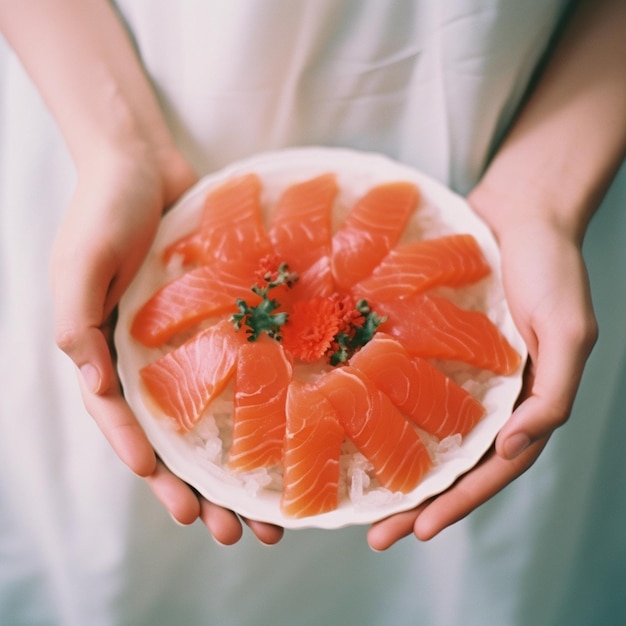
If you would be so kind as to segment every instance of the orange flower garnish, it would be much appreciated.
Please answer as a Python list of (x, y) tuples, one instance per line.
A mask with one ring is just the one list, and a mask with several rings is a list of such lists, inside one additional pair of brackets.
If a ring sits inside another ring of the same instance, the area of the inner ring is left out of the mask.
[(347, 294), (342, 295), (335, 292), (329, 298), (333, 303), (335, 307), (335, 315), (340, 322), (339, 333), (350, 333), (354, 327), (362, 326), (365, 321), (365, 319), (361, 312), (357, 310), (355, 302), (351, 296)]
[(312, 299), (297, 301), (289, 315), (287, 323), (282, 327), (282, 339), (284, 347), (292, 353), (295, 357), (307, 362), (312, 362), (322, 358), (331, 347), (333, 342), (341, 327), (341, 321), (337, 314), (335, 302), (328, 298), (322, 297), (317, 297)]
[(259, 266), (254, 273), (257, 280), (256, 288), (260, 289), (269, 287), (271, 288), (283, 286), (289, 288), (293, 286), (293, 283), (297, 281), (297, 275), (289, 271), (288, 265), (276, 254), (270, 253), (263, 257), (259, 261)]
[(329, 296), (297, 301), (289, 312), (282, 310), (280, 300), (269, 295), (271, 291), (291, 288), (298, 279), (297, 274), (290, 272), (288, 264), (275, 255), (270, 254), (262, 258), (255, 275), (258, 281), (250, 290), (263, 300), (257, 305), (251, 306), (242, 298), (236, 300), (238, 311), (230, 317), (237, 331), (245, 324), (249, 341), (256, 341), (263, 332), (277, 341), (282, 341), (285, 348), (296, 358), (306, 362), (313, 362), (325, 357), (332, 366), (347, 362), (351, 355), (372, 338), (382, 320), (372, 311), (365, 300), (355, 302), (351, 295), (334, 293)]

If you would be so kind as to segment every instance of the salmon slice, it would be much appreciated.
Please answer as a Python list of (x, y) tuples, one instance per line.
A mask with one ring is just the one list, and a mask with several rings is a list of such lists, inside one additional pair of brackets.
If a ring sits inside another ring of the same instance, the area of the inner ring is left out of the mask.
[(305, 271), (298, 274), (298, 278), (291, 288), (282, 292), (278, 298), (284, 310), (289, 311), (295, 302), (299, 300), (309, 300), (318, 297), (329, 297), (335, 290), (335, 285), (331, 270), (329, 257), (322, 257)]
[(332, 270), (335, 281), (340, 288), (347, 290), (360, 280), (369, 276), (377, 265), (398, 242), (418, 204), (419, 192), (414, 184), (406, 182), (393, 182), (375, 186), (358, 200), (332, 239)]
[[(233, 178), (210, 190), (205, 199), (198, 229), (168, 246), (164, 252), (164, 258), (166, 262), (175, 254), (181, 255), (184, 263), (209, 262), (215, 258), (215, 250), (220, 248), (219, 243), (224, 233), (245, 225), (252, 225), (262, 234), (262, 218), (260, 200), (261, 182), (257, 174), (245, 174)], [(270, 241), (265, 232), (265, 237)]]
[(294, 517), (302, 517), (316, 515), (336, 509), (338, 505), (339, 463), (340, 451), (344, 436), (344, 432), (328, 399), (313, 386), (297, 381), (292, 381), (288, 388), (286, 402), (286, 430), (283, 465), (284, 469), (281, 508), (286, 515)]
[(235, 272), (242, 274), (254, 271), (259, 267), (260, 259), (272, 252), (271, 242), (264, 226), (261, 222), (252, 221), (244, 224), (233, 224), (213, 231), (211, 239), (203, 255), (203, 263), (213, 265), (228, 266)]
[(392, 403), (386, 395), (358, 370), (349, 366), (345, 366), (326, 373), (318, 382), (319, 389), (328, 398), (349, 438), (373, 466), (373, 471), (382, 486), (392, 491), (407, 493), (416, 487), (432, 465), (428, 452), (411, 424)]
[(409, 243), (392, 249), (375, 269), (371, 275), (355, 285), (354, 292), (357, 297), (369, 300), (391, 300), (427, 290), (438, 286), (461, 287), (474, 283), (488, 275), (491, 271), (475, 238), (468, 234), (460, 234)]
[(286, 402), (287, 390), (292, 374), (292, 366), (280, 344), (270, 339), (243, 345), (239, 351), (236, 368), (232, 434), (232, 442), (229, 454), (228, 464), (231, 469), (239, 471), (248, 471), (277, 464), (282, 461), (286, 421)]
[(350, 359), (350, 365), (363, 373), (390, 398), (394, 405), (412, 420), (419, 427), (440, 439), (455, 434), (467, 435), (485, 414), (485, 409), (472, 395), (441, 372), (434, 365), (419, 357), (411, 357), (399, 341), (383, 333), (379, 333)]
[(244, 271), (241, 266), (237, 268), (228, 264), (216, 264), (212, 266), (201, 266), (189, 271), (158, 289), (137, 313), (132, 322), (130, 332), (134, 339), (149, 347), (157, 347), (167, 342), (178, 333), (188, 330), (204, 320), (223, 313), (236, 310), (236, 299), (243, 298), (250, 302), (261, 300), (250, 291), (251, 286), (255, 281), (252, 264)]
[(460, 361), (502, 375), (509, 375), (516, 371), (520, 364), (521, 357), (510, 344), (491, 320), (483, 312), (463, 310), (444, 298), (420, 294), (391, 302), (381, 302), (376, 304), (375, 310), (382, 316), (386, 316), (387, 320), (380, 326), (380, 330), (396, 337), (410, 354), (427, 358), (446, 359)]
[(229, 321), (224, 320), (196, 335), (176, 349), (140, 370), (140, 377), (150, 396), (165, 415), (174, 419), (180, 431), (188, 431), (195, 425), (214, 398), (220, 395), (233, 376), (239, 347), (246, 342), (244, 333), (235, 331), (234, 327)]
[(331, 217), (333, 204), (338, 191), (336, 177), (332, 174), (324, 174), (317, 177), (288, 187), (279, 199), (274, 209), (269, 234), (275, 252), (281, 260), (286, 261), (292, 270), (298, 273), (303, 272), (324, 257), (329, 257), (331, 252)]

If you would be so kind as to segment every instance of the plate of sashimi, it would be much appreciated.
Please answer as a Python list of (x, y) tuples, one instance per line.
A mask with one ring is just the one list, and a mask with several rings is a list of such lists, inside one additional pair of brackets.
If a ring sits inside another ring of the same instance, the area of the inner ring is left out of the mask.
[(202, 179), (164, 216), (148, 256), (121, 301), (115, 336), (119, 373), (126, 398), (163, 463), (205, 497), (246, 517), (290, 528), (331, 528), (370, 523), (411, 508), (445, 489), (480, 460), (509, 416), (520, 392), (527, 351), (510, 315), (501, 281), (499, 250), (492, 234), (462, 198), (426, 174), (382, 155), (337, 148), (306, 147), (266, 153), (244, 159)]

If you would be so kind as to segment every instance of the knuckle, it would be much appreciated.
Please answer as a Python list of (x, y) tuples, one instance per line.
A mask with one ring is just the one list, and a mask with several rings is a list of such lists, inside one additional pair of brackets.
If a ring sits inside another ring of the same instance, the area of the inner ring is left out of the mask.
[(562, 405), (557, 405), (553, 407), (553, 411), (548, 417), (554, 429), (560, 428), (564, 426), (568, 421), (570, 416), (570, 408), (568, 404), (566, 407), (564, 402)]
[(599, 329), (598, 322), (594, 316), (588, 325), (586, 335), (586, 346), (590, 352), (595, 345), (598, 340), (599, 336)]
[(75, 352), (80, 340), (80, 331), (76, 325), (68, 322), (57, 322), (54, 333), (55, 340), (56, 344), (62, 351), (71, 356)]
[(599, 331), (597, 321), (594, 316), (587, 316), (578, 318), (569, 318), (565, 324), (564, 331), (570, 344), (579, 346), (583, 353), (589, 354), (597, 341), (599, 335)]

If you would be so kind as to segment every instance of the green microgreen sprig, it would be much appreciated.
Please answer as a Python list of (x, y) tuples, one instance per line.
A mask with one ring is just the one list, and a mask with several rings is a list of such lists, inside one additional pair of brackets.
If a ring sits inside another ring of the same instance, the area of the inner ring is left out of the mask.
[(264, 284), (256, 284), (251, 287), (251, 291), (262, 299), (258, 305), (250, 306), (245, 300), (240, 298), (236, 302), (239, 312), (232, 315), (231, 320), (238, 331), (245, 324), (249, 341), (256, 341), (262, 333), (266, 333), (270, 338), (281, 341), (280, 329), (286, 322), (289, 316), (284, 312), (274, 313), (281, 306), (277, 300), (269, 297), (270, 291), (282, 285), (290, 288), (297, 280), (297, 275), (289, 270), (288, 264), (282, 262), (275, 271), (267, 271), (262, 278)]

